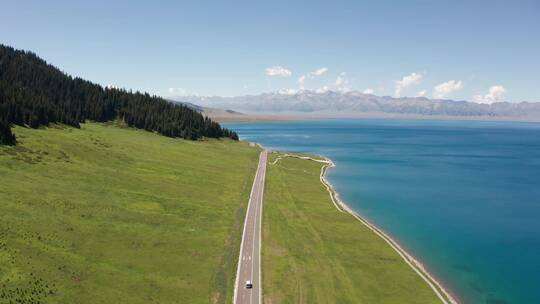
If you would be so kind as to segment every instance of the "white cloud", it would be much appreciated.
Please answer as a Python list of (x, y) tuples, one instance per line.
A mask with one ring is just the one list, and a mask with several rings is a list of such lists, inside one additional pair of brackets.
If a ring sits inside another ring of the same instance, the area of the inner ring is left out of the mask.
[(463, 84), (461, 80), (457, 81), (453, 80), (448, 81), (440, 84), (434, 87), (433, 96), (433, 98), (438, 99), (443, 99), (453, 92), (461, 90), (463, 88)]
[(410, 75), (405, 76), (400, 80), (395, 80), (395, 91), (394, 96), (396, 97), (400, 97), (401, 93), (401, 91), (405, 88), (417, 85), (421, 83), (423, 76), (422, 74), (412, 72)]
[(304, 90), (305, 89), (305, 85), (304, 84), (306, 79), (306, 75), (303, 75), (299, 77), (298, 80), (300, 90)]
[(304, 90), (305, 88), (305, 82), (307, 78), (312, 79), (318, 76), (320, 76), (327, 72), (329, 68), (323, 67), (308, 73), (299, 77), (298, 80), (300, 90)]
[(324, 93), (328, 91), (329, 91), (329, 87), (327, 86), (323, 86), (323, 87), (316, 89), (315, 92), (319, 94)]
[(296, 89), (288, 88), (283, 88), (279, 90), (278, 89), (277, 93), (283, 95), (293, 95), (297, 93), (298, 91)]
[(363, 93), (364, 94), (374, 94), (374, 89), (370, 88), (368, 88), (364, 90)]
[(288, 77), (292, 75), (292, 72), (288, 69), (284, 67), (280, 66), (272, 66), (274, 67), (266, 68), (265, 71), (266, 75), (271, 76)]
[(503, 86), (499, 85), (495, 85), (490, 87), (489, 92), (488, 94), (484, 95), (479, 94), (474, 96), (473, 99), (475, 102), (482, 103), (490, 104), (495, 102), (502, 101), (506, 92), (506, 90)]
[(329, 69), (325, 67), (321, 67), (323, 68), (320, 68), (310, 73), (313, 77), (310, 78), (313, 78), (315, 76), (320, 76), (327, 72), (328, 70)]
[(335, 81), (335, 86), (337, 91), (342, 92), (347, 92), (350, 90), (349, 85), (349, 81), (345, 72), (343, 72), (339, 74)]
[(419, 91), (416, 95), (416, 97), (425, 97), (427, 94), (427, 90), (423, 90)]
[(168, 88), (168, 94), (171, 96), (185, 96), (187, 92), (184, 88), (174, 88), (170, 87), (172, 88)]

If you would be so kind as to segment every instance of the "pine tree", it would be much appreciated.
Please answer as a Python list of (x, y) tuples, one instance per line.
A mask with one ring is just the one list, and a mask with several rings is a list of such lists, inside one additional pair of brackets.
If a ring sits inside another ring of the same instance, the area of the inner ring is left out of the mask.
[(16, 138), (14, 134), (13, 134), (9, 125), (9, 124), (4, 121), (5, 120), (0, 120), (0, 144), (7, 145), (15, 145), (16, 143)]
[(166, 136), (196, 140), (204, 137), (217, 138), (227, 137), (238, 141), (238, 135), (185, 105), (175, 104), (156, 96), (152, 96), (147, 93), (133, 92), (122, 89), (106, 88), (82, 79), (69, 76), (32, 53), (18, 50), (0, 44), (0, 115), (4, 122), (2, 140), (10, 143), (11, 133), (9, 125), (13, 124), (35, 128), (53, 123), (60, 123), (76, 127), (87, 120), (101, 122), (120, 119), (129, 126), (159, 133)]

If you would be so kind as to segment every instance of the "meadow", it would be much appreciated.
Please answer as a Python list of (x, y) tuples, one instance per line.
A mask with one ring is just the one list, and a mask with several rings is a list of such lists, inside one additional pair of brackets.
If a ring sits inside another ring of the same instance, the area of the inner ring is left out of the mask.
[(269, 162), (267, 171), (263, 221), (262, 263), (263, 271), (263, 297), (267, 303), (441, 303), (429, 286), (409, 267), (393, 249), (364, 225), (349, 214), (339, 212), (332, 203), (328, 193), (319, 180), (319, 176), (322, 164), (317, 162), (292, 158), (282, 158), (276, 164), (272, 164), (279, 154), (273, 152), (269, 157)]
[(80, 129), (58, 125), (40, 129), (14, 128), (18, 143), (15, 147), (0, 146), (0, 303), (226, 303), (231, 301), (243, 219), (256, 167), (259, 150), (244, 143), (226, 139), (190, 141), (170, 138), (140, 130), (120, 127), (115, 124), (84, 123)]

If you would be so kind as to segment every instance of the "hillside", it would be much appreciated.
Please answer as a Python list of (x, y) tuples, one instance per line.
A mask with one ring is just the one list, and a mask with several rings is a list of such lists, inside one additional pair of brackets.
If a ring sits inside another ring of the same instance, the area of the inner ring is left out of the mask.
[(184, 105), (208, 117), (217, 120), (215, 121), (219, 121), (216, 117), (220, 118), (225, 117), (225, 118), (230, 117), (246, 116), (244, 114), (239, 112), (227, 109), (213, 108), (209, 107), (205, 107), (191, 103), (173, 100), (168, 100), (170, 101), (179, 104)]
[(0, 303), (210, 303), (224, 303), (232, 298), (236, 262), (245, 210), (257, 162), (259, 150), (244, 143), (227, 139), (195, 141), (173, 139), (141, 130), (119, 127), (112, 123), (85, 123), (76, 128), (52, 124), (49, 128), (37, 129), (14, 127), (18, 142), (17, 146), (0, 146)]
[(248, 113), (285, 114), (312, 116), (349, 117), (364, 115), (411, 115), (428, 117), (483, 118), (490, 118), (494, 119), (501, 118), (523, 120), (540, 120), (540, 103), (530, 102), (511, 103), (507, 102), (498, 102), (491, 104), (481, 104), (472, 102), (437, 99), (431, 99), (423, 97), (409, 97), (395, 98), (387, 96), (379, 96), (353, 91), (343, 93), (332, 91), (320, 93), (305, 90), (292, 94), (269, 93), (232, 97), (220, 97), (216, 96), (210, 97), (190, 96), (184, 97), (183, 101), (210, 107), (231, 109)]
[(121, 89), (107, 88), (82, 79), (69, 76), (32, 53), (14, 49), (0, 44), (0, 144), (16, 144), (10, 129), (11, 124), (36, 128), (54, 123), (60, 123), (76, 127), (86, 121), (104, 122), (118, 119), (129, 126), (159, 133), (166, 136), (193, 139), (205, 137), (215, 138), (226, 137), (238, 139), (237, 134), (222, 127), (217, 123), (188, 106), (171, 103), (161, 98), (144, 93), (126, 91)]

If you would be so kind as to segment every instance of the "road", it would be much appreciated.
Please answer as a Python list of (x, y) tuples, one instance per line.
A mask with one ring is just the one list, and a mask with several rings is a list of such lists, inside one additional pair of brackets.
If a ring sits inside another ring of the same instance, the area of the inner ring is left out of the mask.
[[(234, 304), (257, 304), (261, 303), (261, 289), (260, 256), (262, 208), (267, 158), (267, 151), (262, 151), (259, 158), (259, 162), (256, 174), (252, 188), (244, 225), (243, 236), (241, 244), (240, 253), (235, 285), (234, 300)], [(252, 281), (253, 289), (246, 288), (246, 281)]]

